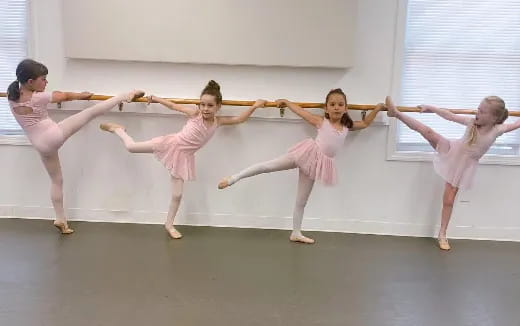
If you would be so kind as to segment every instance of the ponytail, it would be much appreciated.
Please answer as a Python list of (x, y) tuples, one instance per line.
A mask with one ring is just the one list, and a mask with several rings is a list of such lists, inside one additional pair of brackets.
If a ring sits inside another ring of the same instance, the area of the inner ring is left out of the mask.
[(9, 101), (18, 101), (20, 97), (20, 84), (26, 84), (29, 80), (38, 78), (38, 77), (48, 75), (48, 70), (46, 66), (38, 62), (31, 59), (23, 59), (18, 65), (16, 69), (16, 74), (17, 80), (10, 84), (7, 91)]
[(341, 120), (341, 124), (345, 126), (350, 129), (351, 128), (353, 127), (354, 123), (349, 114), (347, 113), (349, 112), (345, 112), (342, 116)]
[(469, 138), (467, 144), (470, 145), (471, 145), (475, 143), (477, 139), (477, 126), (474, 122), (473, 125), (471, 127), (469, 134)]
[[(508, 111), (506, 107), (503, 99), (497, 96), (488, 96), (483, 99), (488, 103), (493, 104), (494, 112), (496, 119), (495, 124), (501, 124), (505, 122), (509, 115)], [(476, 142), (478, 133), (477, 132), (477, 126), (474, 122), (470, 130), (469, 134), (468, 145), (472, 145)]]
[[(350, 129), (353, 127), (354, 123), (347, 111), (342, 115), (340, 122), (343, 125)], [(329, 97), (333, 94), (339, 94), (343, 96), (345, 103), (346, 108), (347, 106), (347, 100), (346, 95), (342, 90), (341, 88), (336, 88), (338, 89), (333, 89), (328, 93), (326, 97), (325, 106), (326, 106), (329, 100)], [(325, 117), (326, 119), (330, 119), (329, 113), (325, 113)]]
[(19, 81), (17, 80), (15, 81), (13, 81), (8, 87), (7, 92), (8, 100), (13, 101), (18, 101), (20, 97), (20, 92)]

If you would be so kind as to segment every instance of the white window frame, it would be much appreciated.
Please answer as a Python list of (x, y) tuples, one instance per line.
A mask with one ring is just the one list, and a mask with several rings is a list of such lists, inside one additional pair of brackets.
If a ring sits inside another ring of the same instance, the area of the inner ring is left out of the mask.
[[(34, 38), (35, 32), (34, 30), (35, 24), (32, 23), (34, 19), (32, 10), (32, 0), (26, 0), (27, 4), (27, 25), (27, 53), (28, 57), (32, 57), (35, 53), (34, 44)], [(28, 139), (25, 134), (17, 135), (4, 135), (0, 134), (0, 145), (12, 145), (18, 146), (20, 145), (25, 146), (32, 145)], [(3, 89), (2, 92), (6, 92)]]
[[(402, 84), (403, 58), (404, 59), (406, 27), (408, 0), (398, 0), (398, 5), (395, 29), (393, 61), (391, 89), (390, 92), (396, 104), (400, 103), (400, 96)], [(432, 161), (434, 156), (434, 152), (415, 151), (405, 152), (401, 152), (397, 150), (398, 140), (398, 120), (393, 118), (389, 120), (389, 127), (387, 141), (387, 155), (386, 159), (390, 161), (413, 161), (417, 162)], [(488, 165), (520, 165), (520, 155), (499, 155), (485, 154), (478, 163)]]

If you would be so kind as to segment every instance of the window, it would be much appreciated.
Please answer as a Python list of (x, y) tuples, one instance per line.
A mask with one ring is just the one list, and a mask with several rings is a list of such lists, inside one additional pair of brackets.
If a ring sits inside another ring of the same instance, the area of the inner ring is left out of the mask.
[[(27, 56), (27, 0), (1, 0), (0, 6), (0, 92), (5, 92), (10, 83), (16, 79), (15, 72), (17, 64)], [(7, 98), (0, 97), (0, 135), (19, 135), (23, 133), (11, 113), (8, 105)]]
[[(481, 99), (489, 95), (498, 95), (504, 99), (508, 108), (520, 111), (520, 1), (513, 0), (488, 1), (484, 0), (408, 0), (402, 68), (401, 91), (399, 105), (412, 106), (425, 103), (442, 107), (459, 108), (477, 108)], [(434, 151), (422, 137), (399, 122), (396, 132), (398, 152), (421, 152)], [(433, 114), (413, 114), (415, 118), (430, 126), (447, 138), (461, 138), (466, 127), (445, 120)], [(520, 156), (520, 132), (516, 131), (502, 135), (487, 154)], [(514, 121), (512, 117), (508, 122)]]

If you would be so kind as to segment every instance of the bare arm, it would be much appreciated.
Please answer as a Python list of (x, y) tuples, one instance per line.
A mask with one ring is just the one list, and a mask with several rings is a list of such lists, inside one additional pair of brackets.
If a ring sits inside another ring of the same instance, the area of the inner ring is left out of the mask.
[(80, 100), (88, 100), (93, 94), (94, 93), (88, 92), (77, 93), (71, 92), (67, 92), (53, 91), (51, 99), (51, 103), (59, 103), (67, 101)]
[(499, 125), (499, 127), (503, 133), (510, 132), (520, 128), (520, 119), (512, 123), (510, 123)]
[(302, 108), (296, 104), (285, 99), (279, 99), (275, 101), (280, 108), (288, 107), (289, 109), (309, 123), (317, 128), (319, 128), (323, 120), (324, 119), (320, 116), (312, 114), (306, 111)]
[(257, 108), (261, 108), (265, 106), (266, 100), (259, 99), (247, 110), (242, 113), (238, 116), (232, 117), (217, 117), (218, 124), (222, 126), (223, 125), (230, 125), (239, 124), (245, 122)]
[(425, 113), (429, 112), (434, 113), (447, 120), (455, 122), (461, 124), (465, 125), (469, 125), (472, 121), (473, 119), (470, 117), (465, 116), (456, 114), (449, 111), (449, 110), (430, 105), (420, 105), (418, 106), (421, 110), (421, 113)]
[(353, 127), (349, 130), (355, 131), (364, 129), (368, 127), (373, 121), (379, 112), (384, 108), (384, 104), (379, 102), (376, 106), (369, 114), (365, 119), (365, 120), (358, 121), (354, 121)]
[(167, 100), (153, 95), (151, 95), (147, 97), (148, 101), (149, 104), (155, 102), (159, 103), (163, 105), (172, 110), (178, 111), (183, 113), (191, 117), (195, 116), (199, 113), (198, 109), (191, 107), (186, 107)]

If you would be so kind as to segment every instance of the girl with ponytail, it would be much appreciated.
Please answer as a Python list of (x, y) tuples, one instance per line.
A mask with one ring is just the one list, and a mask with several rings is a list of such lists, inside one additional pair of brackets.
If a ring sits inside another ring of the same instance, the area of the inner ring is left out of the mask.
[(443, 118), (466, 126), (466, 131), (463, 137), (457, 140), (447, 139), (430, 128), (410, 116), (398, 111), (389, 96), (386, 100), (386, 105), (388, 109), (388, 116), (397, 118), (410, 128), (420, 133), (431, 145), (436, 151), (433, 163), (435, 171), (445, 182), (440, 229), (438, 235), (438, 245), (441, 250), (451, 250), (446, 234), (448, 225), (450, 221), (455, 199), (459, 189), (469, 189), (472, 185), (479, 159), (488, 151), (499, 135), (520, 128), (520, 120), (511, 124), (503, 124), (509, 115), (503, 100), (497, 96), (488, 96), (482, 100), (478, 108), (475, 118), (454, 114), (448, 110), (429, 105), (420, 105), (421, 112), (434, 112)]
[(277, 100), (278, 107), (287, 107), (317, 129), (317, 139), (306, 139), (295, 145), (284, 155), (273, 160), (256, 164), (245, 169), (236, 174), (225, 178), (219, 183), (218, 188), (222, 189), (230, 186), (242, 179), (254, 176), (259, 174), (298, 168), (299, 172), (298, 187), (293, 215), (293, 230), (289, 238), (293, 242), (313, 244), (315, 239), (304, 236), (301, 231), (304, 209), (313, 187), (315, 181), (319, 181), (326, 185), (333, 185), (336, 181), (336, 169), (334, 157), (341, 148), (349, 131), (361, 130), (369, 126), (380, 110), (384, 108), (383, 103), (378, 104), (374, 110), (362, 121), (353, 121), (348, 114), (346, 94), (339, 88), (330, 91), (326, 96), (324, 116), (316, 115), (309, 113), (296, 104), (284, 99)]
[(48, 69), (42, 63), (29, 59), (25, 59), (18, 64), (16, 71), (17, 80), (10, 84), (7, 91), (9, 103), (12, 113), (33, 146), (39, 153), (42, 161), (51, 179), (51, 199), (56, 215), (54, 224), (62, 234), (69, 234), (73, 231), (68, 225), (63, 205), (63, 180), (58, 151), (67, 139), (96, 117), (108, 111), (122, 102), (132, 100), (145, 94), (140, 91), (134, 91), (116, 96), (106, 101), (97, 104), (56, 123), (48, 116), (47, 104), (75, 100), (88, 100), (93, 94), (88, 92), (78, 93), (53, 91), (52, 93), (46, 92)]

